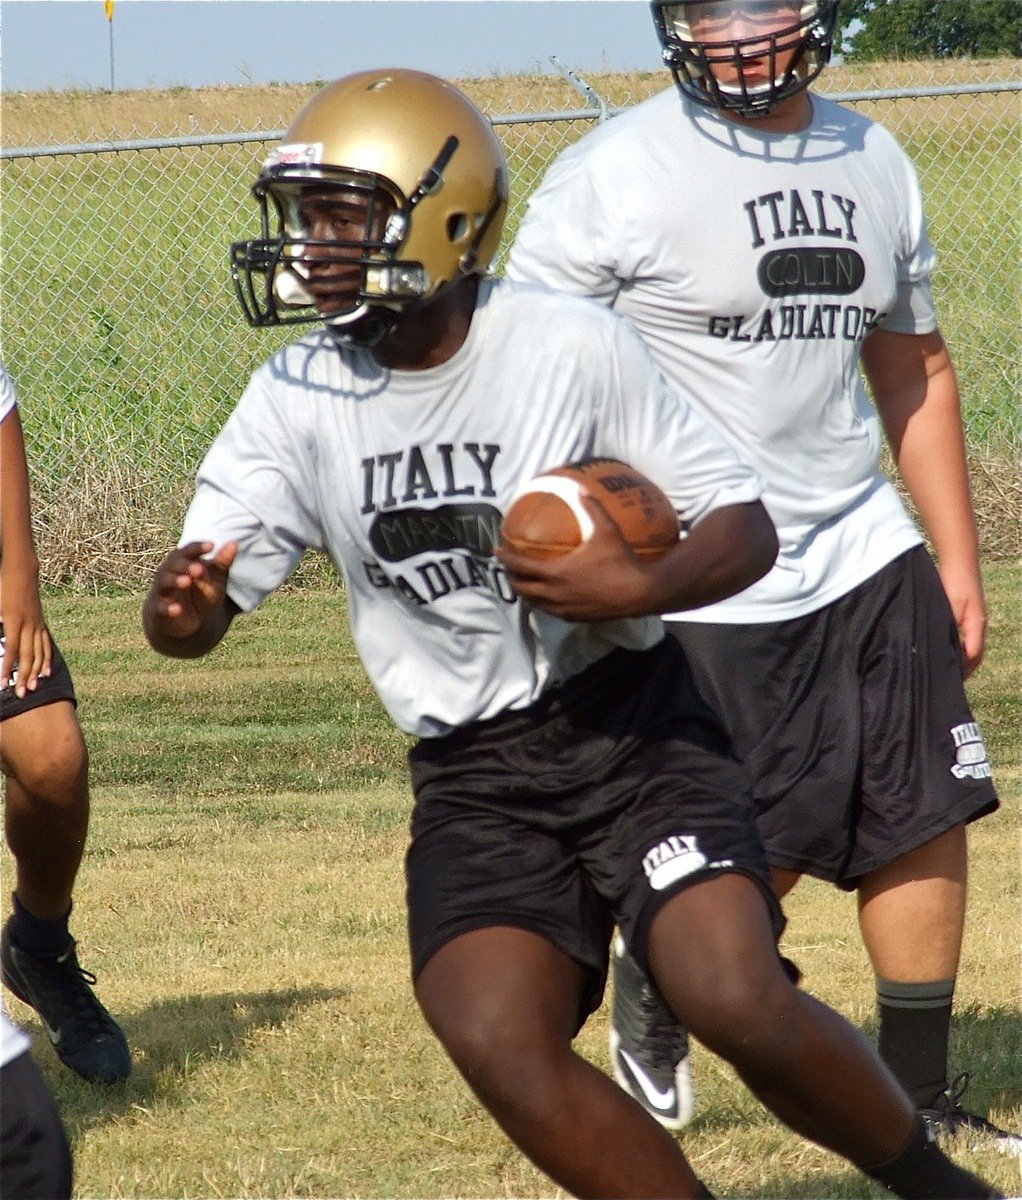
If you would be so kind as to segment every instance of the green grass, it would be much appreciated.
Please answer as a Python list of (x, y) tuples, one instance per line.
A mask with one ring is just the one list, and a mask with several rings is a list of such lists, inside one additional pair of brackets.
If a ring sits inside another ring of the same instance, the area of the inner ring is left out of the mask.
[[(338, 593), (308, 589), (275, 595), (254, 615), (238, 618), (226, 642), (204, 661), (176, 663), (149, 652), (138, 629), (139, 597), (53, 594), (47, 612), (74, 672), (92, 758), (94, 818), (77, 894), (74, 924), (85, 964), (99, 975), (101, 996), (123, 1021), (137, 1060), (128, 1084), (108, 1090), (88, 1086), (61, 1069), (30, 1013), (12, 1000), (11, 1009), (36, 1035), (35, 1053), (58, 1098), (74, 1142), (78, 1197), (542, 1197), (558, 1191), (511, 1146), (471, 1096), (418, 1016), (408, 976), (402, 870), (410, 805), (402, 737), (392, 731), (353, 654)], [(996, 564), (987, 578), (993, 609), (990, 654), (970, 690), (996, 766), (1004, 809), (973, 828), (971, 904), (952, 1053), (953, 1066), (977, 1072), (970, 1099), (1004, 1125), (1022, 1129), (1018, 832), (1022, 799), (1020, 569)], [(698, 1117), (681, 1139), (696, 1167), (720, 1197), (880, 1197), (841, 1161), (787, 1133), (736, 1081), (729, 1068), (696, 1047)], [(791, 896), (785, 948), (801, 965), (810, 989), (872, 1032), (872, 979), (856, 931), (853, 897), (808, 881)], [(984, 1150), (957, 1155), (1011, 1195), (1020, 1192), (1019, 1163)], [(582, 1030), (580, 1051), (606, 1069), (606, 1006)]]

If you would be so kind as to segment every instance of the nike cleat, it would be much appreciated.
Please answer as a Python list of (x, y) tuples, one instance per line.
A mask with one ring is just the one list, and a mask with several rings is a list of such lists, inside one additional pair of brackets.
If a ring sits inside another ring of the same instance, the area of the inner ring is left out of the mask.
[(3, 982), (16, 997), (36, 1011), (61, 1061), (72, 1071), (88, 1081), (106, 1084), (118, 1083), (129, 1076), (132, 1064), (130, 1051), (123, 1031), (91, 990), (96, 977), (79, 966), (73, 938), (64, 953), (56, 957), (44, 957), (26, 954), (13, 944), (8, 926), (0, 937), (0, 972)]
[(935, 1141), (947, 1137), (961, 1138), (967, 1141), (970, 1149), (981, 1149), (992, 1144), (995, 1149), (1004, 1154), (1022, 1158), (1022, 1136), (1005, 1131), (983, 1117), (966, 1111), (960, 1103), (971, 1079), (967, 1072), (956, 1077), (937, 1098), (933, 1105), (919, 1110), (931, 1140)]
[(628, 952), (619, 933), (615, 938), (613, 958), (614, 986), (609, 1045), (612, 1068), (616, 1082), (665, 1128), (675, 1131), (684, 1127), (691, 1119), (694, 1107), (687, 1032), (676, 1020), (657, 989)]

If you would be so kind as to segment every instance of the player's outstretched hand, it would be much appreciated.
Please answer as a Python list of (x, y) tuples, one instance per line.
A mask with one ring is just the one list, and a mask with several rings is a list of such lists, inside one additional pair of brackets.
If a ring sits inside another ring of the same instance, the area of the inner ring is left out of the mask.
[(186, 656), (204, 653), (222, 637), (233, 615), (226, 592), (229, 572), (238, 552), (237, 542), (228, 542), (215, 551), (213, 542), (193, 542), (169, 552), (158, 568), (143, 607), (143, 625), (150, 643), (160, 652)]
[(657, 611), (649, 602), (651, 568), (639, 560), (599, 502), (586, 495), (579, 498), (593, 519), (594, 531), (588, 539), (567, 553), (549, 558), (541, 558), (515, 551), (503, 540), (494, 552), (519, 596), (547, 612), (562, 619), (580, 622), (608, 620)]

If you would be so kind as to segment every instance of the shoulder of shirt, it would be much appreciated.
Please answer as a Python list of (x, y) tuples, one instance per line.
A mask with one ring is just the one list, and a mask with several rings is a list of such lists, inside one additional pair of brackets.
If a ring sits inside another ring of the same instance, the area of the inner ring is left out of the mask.
[(559, 160), (597, 158), (606, 153), (616, 153), (633, 146), (641, 150), (641, 143), (636, 140), (637, 131), (640, 137), (649, 136), (647, 131), (661, 129), (671, 122), (672, 117), (681, 115), (685, 102), (674, 84), (633, 106), (621, 110), (587, 133), (559, 156)]
[(814, 125), (818, 126), (835, 125), (849, 132), (853, 132), (863, 141), (867, 138), (886, 142), (900, 150), (901, 146), (894, 134), (885, 126), (863, 113), (825, 95), (813, 91), (814, 117)]
[(524, 282), (500, 277), (490, 292), (490, 303), (496, 300), (497, 310), (505, 309), (508, 317), (517, 321), (525, 318), (550, 325), (556, 320), (569, 321), (573, 327), (583, 323), (588, 330), (594, 325), (617, 329), (625, 324), (624, 319), (605, 305), (590, 297), (569, 294), (532, 281)]

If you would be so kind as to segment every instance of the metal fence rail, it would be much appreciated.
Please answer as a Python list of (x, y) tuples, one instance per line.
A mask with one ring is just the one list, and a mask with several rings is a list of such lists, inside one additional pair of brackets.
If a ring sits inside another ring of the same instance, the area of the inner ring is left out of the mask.
[[(295, 331), (249, 331), (237, 313), (226, 265), (229, 241), (255, 230), (255, 209), (247, 192), (265, 152), (283, 130), (273, 129), (104, 138), (45, 145), (6, 145), (0, 152), (0, 280), (4, 360), (18, 382), (31, 458), (39, 544), (45, 581), (87, 587), (138, 586), (176, 534), (198, 459), (234, 405), (252, 368)], [(995, 553), (1019, 553), (1017, 464), (1022, 443), (1022, 407), (1019, 402), (1019, 240), (1020, 80), (996, 78), (949, 85), (859, 88), (828, 93), (884, 121), (917, 162), (940, 260), (936, 294), (962, 380), (970, 438), (981, 474), (991, 487), (988, 545)], [(501, 263), (528, 196), (556, 155), (585, 132), (668, 82), (658, 75), (610, 96), (556, 64), (586, 107), (498, 113), (482, 101), (500, 134), (512, 166), (513, 192)]]
[[(0, 148), (0, 161), (21, 159), (124, 152), (131, 150), (156, 150), (200, 146), (216, 146), (261, 143), (280, 139), (285, 131), (282, 127), (278, 130), (227, 134), (218, 134), (52, 145)], [(941, 96), (945, 97), (1022, 92), (1022, 82), (1007, 81), (969, 86), (949, 86), (828, 93), (828, 98), (837, 102), (853, 104), (868, 101), (921, 99)], [(539, 113), (490, 114), (490, 121), (495, 127), (534, 124), (546, 124), (562, 121), (591, 121), (594, 115), (591, 107), (587, 109)], [(600, 121), (625, 111), (601, 101), (597, 106)]]

